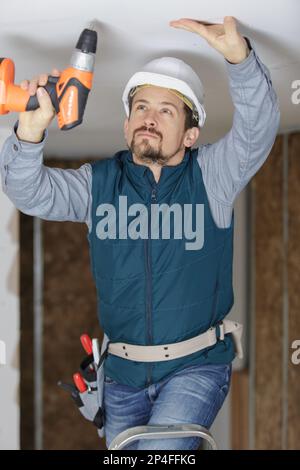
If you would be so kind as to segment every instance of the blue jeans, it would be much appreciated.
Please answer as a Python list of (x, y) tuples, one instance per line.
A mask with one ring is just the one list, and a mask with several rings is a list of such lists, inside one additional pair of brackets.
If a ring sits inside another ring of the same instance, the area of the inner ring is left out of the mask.
[[(106, 415), (105, 428), (106, 442), (107, 448), (118, 434), (132, 427), (144, 425), (197, 424), (210, 428), (228, 393), (229, 389), (232, 368), (232, 364), (212, 364), (208, 365), (198, 365), (185, 368), (158, 382), (142, 389), (119, 384), (106, 375), (104, 382), (104, 406)], [(140, 439), (126, 446), (124, 450), (198, 450), (202, 439), (198, 437), (185, 437), (183, 438), (147, 439)]]

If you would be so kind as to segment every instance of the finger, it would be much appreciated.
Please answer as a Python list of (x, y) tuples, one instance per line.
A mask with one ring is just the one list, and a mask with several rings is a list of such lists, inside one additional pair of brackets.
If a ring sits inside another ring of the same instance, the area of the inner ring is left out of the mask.
[(38, 85), (41, 86), (45, 86), (48, 80), (48, 75), (46, 74), (42, 74), (39, 76)]
[(194, 20), (187, 18), (181, 18), (181, 19), (169, 21), (171, 22), (169, 24), (174, 27), (181, 27), (189, 29), (195, 28), (197, 22)]
[(209, 36), (209, 33), (207, 27), (195, 20), (190, 19), (186, 18), (181, 18), (183, 19), (175, 20), (170, 22), (170, 25), (174, 27), (184, 29), (191, 32), (195, 32), (207, 40)]
[(53, 68), (51, 74), (53, 76), (60, 76), (61, 72), (56, 68)]
[(29, 81), (27, 80), (23, 80), (22, 82), (21, 80), (20, 87), (25, 90), (28, 89), (29, 83)]
[(31, 80), (29, 84), (29, 94), (32, 95), (36, 94), (37, 87), (38, 81), (38, 80), (39, 79), (35, 78)]
[(173, 27), (182, 29), (189, 30), (189, 28), (185, 25), (184, 24), (182, 21), (178, 20), (176, 21), (172, 21), (168, 24)]
[(235, 37), (237, 34), (237, 25), (235, 20), (234, 17), (230, 16), (225, 16), (224, 19), (224, 28), (226, 36), (231, 37)]
[(54, 111), (50, 97), (46, 90), (42, 87), (38, 87), (37, 90), (37, 97), (39, 104), (40, 107), (43, 112), (43, 114), (50, 116), (52, 115)]

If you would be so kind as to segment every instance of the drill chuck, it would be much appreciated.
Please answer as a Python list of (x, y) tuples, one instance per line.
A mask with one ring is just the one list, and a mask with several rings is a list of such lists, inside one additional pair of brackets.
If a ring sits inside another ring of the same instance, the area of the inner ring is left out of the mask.
[(94, 68), (95, 57), (94, 55), (96, 51), (97, 45), (97, 32), (90, 29), (84, 29), (79, 38), (77, 42), (76, 47), (72, 55), (70, 63), (71, 67), (82, 71), (93, 72)]
[(90, 29), (84, 29), (81, 34), (76, 45), (76, 49), (80, 50), (81, 52), (88, 53), (94, 53), (96, 52), (97, 44), (97, 32)]

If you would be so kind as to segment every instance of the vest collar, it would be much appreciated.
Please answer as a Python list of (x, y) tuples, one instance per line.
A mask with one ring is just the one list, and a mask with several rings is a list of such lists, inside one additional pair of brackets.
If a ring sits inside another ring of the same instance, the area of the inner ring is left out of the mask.
[(169, 192), (173, 190), (192, 157), (191, 153), (191, 149), (187, 149), (181, 162), (176, 165), (167, 165), (162, 167), (159, 181), (156, 183), (153, 173), (146, 165), (141, 165), (134, 162), (131, 150), (125, 151), (122, 157), (127, 175), (131, 181), (131, 182), (139, 191), (143, 193), (145, 199), (148, 199), (150, 189), (156, 186), (157, 190), (158, 199), (162, 198)]

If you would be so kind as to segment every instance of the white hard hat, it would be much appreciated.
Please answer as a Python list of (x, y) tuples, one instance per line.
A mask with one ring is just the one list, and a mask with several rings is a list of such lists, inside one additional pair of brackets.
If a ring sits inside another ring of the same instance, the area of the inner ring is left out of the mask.
[(122, 98), (127, 117), (129, 117), (129, 99), (131, 90), (142, 85), (153, 85), (170, 89), (178, 92), (188, 98), (192, 103), (195, 115), (198, 119), (198, 126), (203, 127), (206, 117), (206, 113), (203, 105), (204, 101), (204, 91), (202, 83), (199, 77), (191, 67), (183, 61), (179, 59), (171, 57), (164, 57), (152, 60), (130, 78), (124, 90)]

